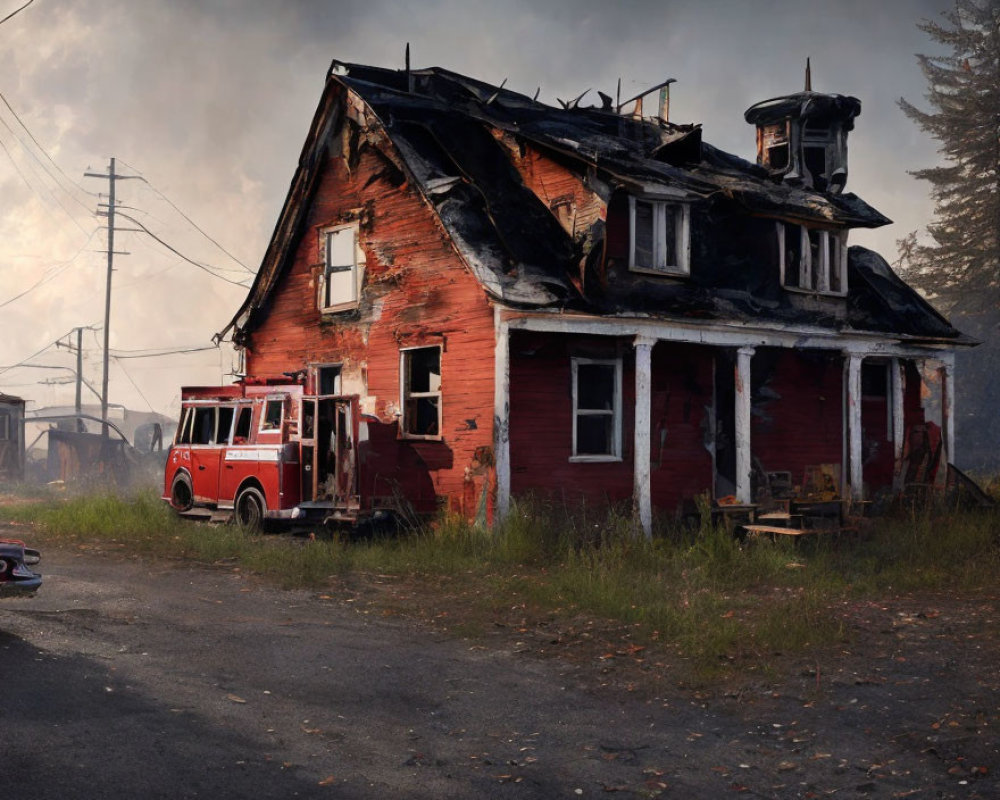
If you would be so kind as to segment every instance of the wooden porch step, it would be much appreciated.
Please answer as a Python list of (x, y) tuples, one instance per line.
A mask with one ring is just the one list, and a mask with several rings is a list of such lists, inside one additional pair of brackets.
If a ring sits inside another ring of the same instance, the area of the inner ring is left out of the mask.
[(807, 529), (769, 525), (757, 524), (746, 524), (741, 527), (749, 534), (758, 534), (781, 535), (791, 536), (795, 537), (809, 534), (827, 532), (822, 529)]
[(787, 527), (802, 527), (803, 515), (799, 514), (794, 514), (784, 511), (773, 511), (764, 513), (757, 515), (757, 521), (766, 524), (772, 524)]

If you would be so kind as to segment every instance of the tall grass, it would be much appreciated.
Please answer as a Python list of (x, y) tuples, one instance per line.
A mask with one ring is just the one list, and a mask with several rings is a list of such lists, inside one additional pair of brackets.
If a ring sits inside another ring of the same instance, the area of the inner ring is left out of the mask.
[(0, 505), (0, 518), (34, 525), (42, 541), (98, 541), (140, 553), (231, 565), (268, 577), (285, 587), (320, 587), (348, 574), (391, 574), (449, 584), (447, 591), (466, 591), (488, 607), (508, 608), (514, 598), (548, 615), (591, 615), (632, 627), (635, 636), (673, 643), (698, 677), (706, 678), (734, 663), (765, 665), (773, 652), (802, 652), (839, 641), (845, 634), (830, 608), (845, 597), (920, 589), (968, 589), (995, 583), (1000, 571), (996, 513), (917, 514), (880, 521), (859, 539), (795, 544), (765, 540), (742, 544), (727, 530), (705, 522), (693, 529), (663, 524), (651, 540), (638, 535), (630, 514), (614, 509), (598, 517), (532, 502), (515, 505), (505, 522), (490, 532), (449, 516), (423, 528), (397, 536), (362, 540), (251, 535), (235, 526), (193, 523), (178, 519), (152, 491), (127, 495), (95, 494)]

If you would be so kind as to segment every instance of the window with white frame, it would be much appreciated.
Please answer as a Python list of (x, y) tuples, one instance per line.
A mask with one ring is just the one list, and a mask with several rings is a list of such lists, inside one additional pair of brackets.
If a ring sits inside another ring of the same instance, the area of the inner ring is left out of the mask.
[(357, 306), (361, 281), (361, 267), (358, 252), (358, 230), (356, 224), (324, 229), (321, 233), (321, 239), (323, 251), (323, 274), (320, 287), (320, 308), (325, 311), (336, 311)]
[(690, 271), (690, 207), (688, 203), (656, 199), (647, 199), (630, 196), (630, 235), (629, 268), (634, 271), (647, 272), (669, 275), (688, 275)]
[(408, 437), (439, 438), (442, 425), (441, 356), (441, 346), (432, 346), (401, 350), (401, 433)]
[(572, 358), (571, 363), (572, 374), (573, 436), (572, 460), (617, 460), (621, 458), (622, 422), (621, 404), (622, 364), (621, 359), (600, 359)]
[(776, 222), (776, 231), (778, 243), (779, 263), (782, 284), (785, 288), (815, 293), (841, 296), (847, 294), (847, 263), (846, 232), (809, 228), (789, 223)]

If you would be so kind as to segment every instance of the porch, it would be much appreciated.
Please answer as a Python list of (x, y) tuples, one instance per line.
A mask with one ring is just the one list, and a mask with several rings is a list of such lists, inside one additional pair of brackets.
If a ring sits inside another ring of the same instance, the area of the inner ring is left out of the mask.
[(495, 439), (498, 513), (503, 517), (513, 496), (532, 490), (593, 497), (612, 502), (630, 500), (642, 529), (650, 535), (654, 510), (671, 513), (684, 501), (707, 491), (713, 500), (752, 506), (773, 494), (769, 476), (778, 475), (803, 499), (818, 491), (815, 481), (828, 482), (818, 488), (858, 503), (904, 479), (933, 481), (954, 456), (954, 354), (943, 348), (879, 336), (803, 329), (754, 329), (748, 326), (704, 325), (585, 317), (497, 312)]

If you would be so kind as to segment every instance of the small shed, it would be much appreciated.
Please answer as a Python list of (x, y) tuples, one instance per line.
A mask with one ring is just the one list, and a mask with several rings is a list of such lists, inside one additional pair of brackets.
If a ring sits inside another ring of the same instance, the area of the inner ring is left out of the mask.
[(25, 401), (21, 398), (0, 393), (0, 479), (7, 481), (18, 481), (23, 478), (24, 464), (24, 450), (23, 425)]

